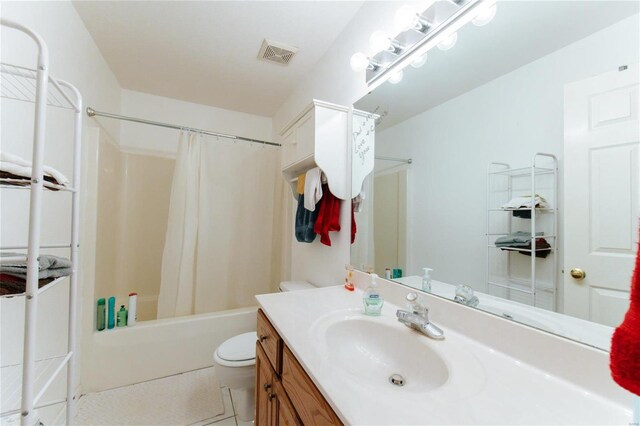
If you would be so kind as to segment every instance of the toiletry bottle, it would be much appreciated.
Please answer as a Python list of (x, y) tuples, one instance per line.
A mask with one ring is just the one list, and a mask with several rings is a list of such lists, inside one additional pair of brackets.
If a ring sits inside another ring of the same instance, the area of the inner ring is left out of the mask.
[(117, 326), (119, 327), (123, 327), (127, 325), (127, 311), (124, 305), (121, 305), (121, 307), (117, 314)]
[(355, 288), (353, 282), (353, 266), (351, 265), (346, 265), (347, 272), (347, 276), (345, 279), (345, 286), (343, 287), (349, 291), (354, 291)]
[(377, 282), (378, 274), (371, 274), (371, 283), (369, 287), (366, 291), (363, 299), (364, 307), (364, 314), (372, 316), (379, 316), (381, 312), (384, 302), (384, 300), (380, 294), (377, 289)]
[(105, 321), (106, 315), (106, 305), (104, 297), (97, 300), (96, 321), (96, 327), (98, 331), (103, 331), (106, 327)]
[(127, 325), (130, 326), (135, 325), (137, 320), (137, 293), (133, 292), (129, 294), (129, 303), (128, 307), (129, 307), (127, 319)]
[(385, 279), (390, 280), (392, 279), (392, 273), (390, 268), (386, 268), (385, 271)]
[(115, 326), (115, 303), (116, 299), (113, 296), (108, 299), (108, 313), (107, 328), (112, 330)]
[(431, 273), (434, 269), (424, 267), (423, 269), (422, 286), (422, 290), (427, 292), (431, 292)]

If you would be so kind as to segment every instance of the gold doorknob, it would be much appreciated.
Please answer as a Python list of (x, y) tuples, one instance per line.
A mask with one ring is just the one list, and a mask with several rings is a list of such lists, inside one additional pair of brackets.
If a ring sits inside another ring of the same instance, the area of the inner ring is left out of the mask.
[(585, 278), (586, 276), (586, 272), (583, 270), (579, 268), (572, 268), (570, 272), (571, 277), (577, 280), (581, 280)]

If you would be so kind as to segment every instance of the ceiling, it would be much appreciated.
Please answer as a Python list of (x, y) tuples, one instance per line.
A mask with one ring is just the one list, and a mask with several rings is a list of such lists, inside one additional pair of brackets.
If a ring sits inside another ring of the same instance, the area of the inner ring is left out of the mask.
[[(74, 5), (107, 62), (123, 88), (238, 111), (271, 117), (303, 77), (310, 72), (362, 5), (363, 0), (355, 1), (86, 1), (73, 1)], [(264, 38), (298, 47), (298, 53), (287, 66), (257, 60), (257, 55)]]
[(496, 17), (485, 27), (476, 27), (470, 24), (460, 30), (456, 46), (449, 51), (429, 50), (427, 63), (419, 69), (409, 67), (405, 70), (403, 80), (398, 84), (384, 83), (356, 103), (356, 108), (377, 113), (387, 112), (378, 126), (379, 131), (399, 123), (413, 116), (456, 97), (492, 80), (639, 12), (640, 3), (633, 1), (499, 1)]

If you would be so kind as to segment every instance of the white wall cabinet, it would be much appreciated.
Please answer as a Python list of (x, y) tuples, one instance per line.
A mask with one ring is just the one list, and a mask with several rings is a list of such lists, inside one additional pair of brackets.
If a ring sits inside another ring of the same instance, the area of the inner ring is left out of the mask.
[(349, 108), (325, 102), (315, 100), (286, 126), (281, 133), (282, 137), (282, 158), (283, 176), (290, 183), (293, 196), (297, 199), (296, 188), (296, 180), (299, 175), (314, 167), (319, 167), (326, 175), (330, 191), (337, 197), (343, 200), (347, 200), (351, 198), (348, 186), (349, 177), (348, 160), (350, 150), (349, 139), (350, 126), (348, 126)]

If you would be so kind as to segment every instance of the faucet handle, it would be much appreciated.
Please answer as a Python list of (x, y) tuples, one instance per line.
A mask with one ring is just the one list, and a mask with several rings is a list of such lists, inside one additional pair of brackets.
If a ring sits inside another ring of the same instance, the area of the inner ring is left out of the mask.
[(407, 293), (406, 299), (407, 303), (406, 304), (408, 309), (413, 313), (421, 316), (428, 319), (428, 310), (421, 301), (417, 293), (413, 292)]

